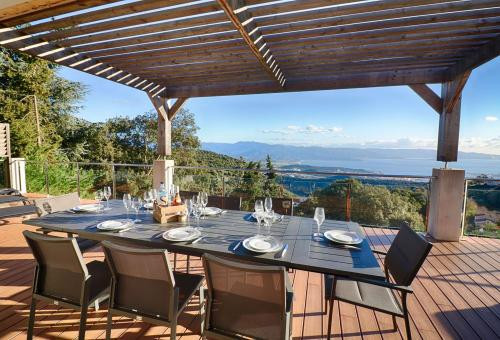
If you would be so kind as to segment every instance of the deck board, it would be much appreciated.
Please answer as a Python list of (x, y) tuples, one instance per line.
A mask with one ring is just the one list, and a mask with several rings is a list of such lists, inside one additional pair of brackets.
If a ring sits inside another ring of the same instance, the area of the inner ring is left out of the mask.
[[(415, 294), (409, 298), (412, 334), (415, 339), (433, 339), (478, 338), (491, 339), (500, 337), (500, 251), (500, 240), (471, 237), (465, 237), (461, 243), (436, 243), (413, 284)], [(34, 262), (22, 236), (22, 230), (35, 228), (22, 224), (20, 219), (14, 219), (9, 223), (0, 226), (0, 339), (24, 339), (29, 309)], [(295, 271), (289, 274), (295, 291), (292, 328), (294, 339), (326, 339), (328, 316), (323, 297), (325, 288), (321, 274)], [(398, 329), (394, 329), (391, 316), (336, 301), (334, 305), (332, 339), (383, 339), (398, 340), (406, 337), (403, 319), (397, 319)], [(35, 339), (76, 339), (78, 332), (79, 312), (40, 303), (35, 324)], [(129, 339), (146, 339), (169, 338), (170, 328), (154, 326), (119, 316), (113, 318), (112, 338)], [(177, 330), (178, 338), (184, 340), (200, 340), (199, 329), (198, 300), (194, 299), (180, 318)], [(105, 304), (99, 311), (90, 311), (86, 339), (104, 339), (107, 312)], [(373, 248), (386, 251), (396, 234), (395, 230), (365, 227), (364, 230)], [(98, 247), (84, 254), (85, 261), (102, 259), (103, 255)], [(201, 260), (191, 257), (190, 272), (202, 272)], [(177, 270), (185, 270), (187, 263), (185, 255), (178, 255)], [(377, 256), (380, 263), (383, 257)]]

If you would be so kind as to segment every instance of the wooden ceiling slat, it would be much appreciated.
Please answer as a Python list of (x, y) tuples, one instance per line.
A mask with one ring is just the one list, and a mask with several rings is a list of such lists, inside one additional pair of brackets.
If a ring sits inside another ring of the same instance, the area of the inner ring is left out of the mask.
[(107, 7), (92, 11), (52, 20), (29, 26), (30, 27), (23, 28), (23, 32), (31, 34), (44, 32), (59, 29), (63, 29), (102, 20), (114, 18), (127, 15), (136, 14), (145, 11), (153, 10), (187, 3), (191, 0), (144, 0), (135, 2), (123, 4), (111, 7)]
[[(169, 48), (174, 49), (193, 49), (200, 45), (205, 45), (211, 43), (222, 43), (229, 40), (238, 40), (242, 42), (240, 34), (235, 31), (225, 32), (200, 36), (189, 37), (182, 39), (172, 39), (152, 43), (140, 44), (94, 51), (81, 51), (89, 56), (96, 57), (118, 54), (130, 53), (140, 51), (158, 49), (165, 49)], [(75, 50), (80, 51), (80, 49), (72, 49)]]
[(58, 40), (75, 36), (84, 35), (127, 27), (137, 25), (141, 25), (154, 22), (191, 16), (220, 11), (220, 9), (215, 1), (211, 1), (203, 3), (164, 10), (132, 16), (125, 18), (121, 18), (66, 29), (40, 34), (39, 38), (50, 41), (53, 40)]
[(292, 1), (285, 2), (279, 3), (273, 3), (265, 5), (255, 7), (251, 8), (252, 15), (256, 17), (261, 16), (295, 11), (299, 11), (313, 9), (321, 7), (332, 6), (339, 6), (333, 8), (338, 9), (344, 7), (338, 5), (344, 5), (352, 3), (359, 2), (359, 0), (310, 0), (306, 1), (300, 0), (294, 0)]
[(290, 35), (296, 37), (312, 36), (316, 35), (329, 34), (336, 32), (357, 31), (379, 29), (391, 27), (396, 27), (413, 26), (434, 23), (443, 23), (453, 21), (494, 17), (500, 16), (500, 7), (460, 12), (441, 13), (423, 16), (398, 18), (371, 22), (365, 22), (353, 24), (337, 25), (335, 16), (334, 18), (320, 19), (302, 23), (303, 22), (282, 25), (262, 27), (261, 30), (266, 39), (268, 35), (281, 33), (284, 35)]
[[(118, 29), (108, 32), (92, 34), (76, 38), (58, 40), (58, 44), (65, 46), (74, 46), (87, 44), (84, 48), (87, 50), (95, 50), (103, 48), (126, 46), (134, 42), (132, 39), (144, 39), (143, 42), (150, 42), (162, 39), (155, 39), (145, 40), (148, 38), (147, 34), (156, 33), (153, 37), (166, 31), (181, 29), (189, 29), (196, 26), (214, 24), (226, 24), (225, 28), (229, 31), (230, 24), (223, 13), (215, 13), (202, 16), (175, 20), (136, 27)], [(122, 39), (115, 41), (116, 45), (105, 45), (110, 41), (115, 39)], [(130, 39), (133, 41), (125, 40), (130, 37), (135, 37)]]
[(73, 1), (67, 4), (64, 4), (46, 9), (41, 9), (37, 11), (33, 12), (29, 12), (19, 16), (14, 17), (9, 19), (1, 20), (0, 23), (6, 27), (10, 27), (20, 25), (39, 20), (49, 18), (54, 16), (73, 12), (116, 2), (120, 1), (122, 0), (80, 0), (76, 1)]
[[(256, 19), (256, 24), (261, 27), (264, 34), (280, 33), (297, 30), (336, 26), (382, 20), (408, 18), (417, 16), (447, 13), (462, 12), (468, 10), (481, 10), (499, 6), (498, 0), (469, 0), (469, 1), (446, 3), (441, 3), (419, 6), (415, 6), (411, 3), (412, 7), (394, 8), (387, 10), (375, 11), (371, 10), (359, 13), (353, 12), (362, 4), (356, 4), (352, 6), (356, 8), (350, 11), (343, 10), (333, 11), (330, 9), (324, 9), (316, 11), (310, 11), (307, 15), (303, 13), (295, 13), (288, 15), (259, 18)], [(350, 15), (341, 15), (345, 11)], [(430, 3), (435, 1), (424, 1)]]

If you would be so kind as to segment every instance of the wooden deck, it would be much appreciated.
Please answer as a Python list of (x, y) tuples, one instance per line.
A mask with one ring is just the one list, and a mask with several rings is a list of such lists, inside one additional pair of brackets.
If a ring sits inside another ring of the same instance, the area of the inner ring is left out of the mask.
[[(467, 237), (460, 243), (436, 243), (413, 285), (415, 293), (409, 300), (412, 334), (415, 339), (479, 339), (500, 339), (500, 240)], [(0, 225), (0, 339), (25, 339), (34, 262), (21, 234), (22, 230), (33, 228), (12, 219), (8, 224)], [(294, 339), (320, 339), (326, 337), (327, 320), (323, 300), (323, 280), (320, 274), (297, 271), (291, 275), (295, 291), (293, 329)], [(405, 335), (403, 320), (397, 320), (401, 329), (394, 330), (390, 316), (342, 303), (335, 303), (333, 337), (345, 339), (401, 339)], [(73, 339), (77, 337), (79, 313), (52, 305), (44, 306), (40, 305), (35, 324), (35, 334), (38, 339)], [(118, 316), (114, 322), (113, 338), (130, 339), (168, 338), (170, 329), (153, 326)], [(199, 339), (199, 319), (195, 300), (180, 320), (177, 330), (180, 339)], [(106, 319), (106, 309), (97, 312), (93, 311), (89, 314), (86, 339), (103, 339)], [(383, 250), (388, 248), (397, 231), (387, 229), (364, 228), (374, 248)], [(98, 249), (85, 254), (86, 259), (102, 258), (103, 254)], [(192, 271), (201, 271), (200, 262), (192, 262)], [(185, 259), (180, 259), (178, 266), (185, 267)]]

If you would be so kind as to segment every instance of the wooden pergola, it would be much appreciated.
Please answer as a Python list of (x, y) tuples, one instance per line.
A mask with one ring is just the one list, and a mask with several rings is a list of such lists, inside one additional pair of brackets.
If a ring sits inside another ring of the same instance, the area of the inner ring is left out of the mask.
[[(0, 4), (0, 45), (144, 91), (148, 94), (159, 114), (159, 155), (170, 155), (170, 121), (188, 97), (304, 91), (401, 85), (408, 85), (440, 114), (438, 151), (437, 159), (441, 161), (456, 161), (458, 150), (461, 92), (472, 69), (500, 54), (500, 0), (467, 0), (459, 1), (437, 0), (287, 0), (283, 1), (255, 0), (144, 0), (140, 1), (106, 0), (3, 0)], [(443, 83), (441, 96), (436, 95), (426, 84)], [(178, 98), (172, 106), (167, 105), (167, 98)]]

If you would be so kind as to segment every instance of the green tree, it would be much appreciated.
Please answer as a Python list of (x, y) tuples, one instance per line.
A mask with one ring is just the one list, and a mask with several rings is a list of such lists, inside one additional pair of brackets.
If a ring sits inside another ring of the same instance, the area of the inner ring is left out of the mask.
[[(72, 114), (78, 110), (78, 104), (85, 92), (84, 86), (79, 83), (69, 81), (58, 76), (56, 72), (57, 68), (54, 64), (22, 53), (16, 52), (0, 47), (0, 121), (9, 123), (11, 128), (11, 143), (13, 155), (20, 157), (28, 157), (41, 154), (50, 159), (60, 158), (60, 148), (62, 141), (61, 132), (66, 129)], [(32, 95), (37, 97), (42, 143), (41, 148), (37, 144), (37, 133), (33, 99)]]

